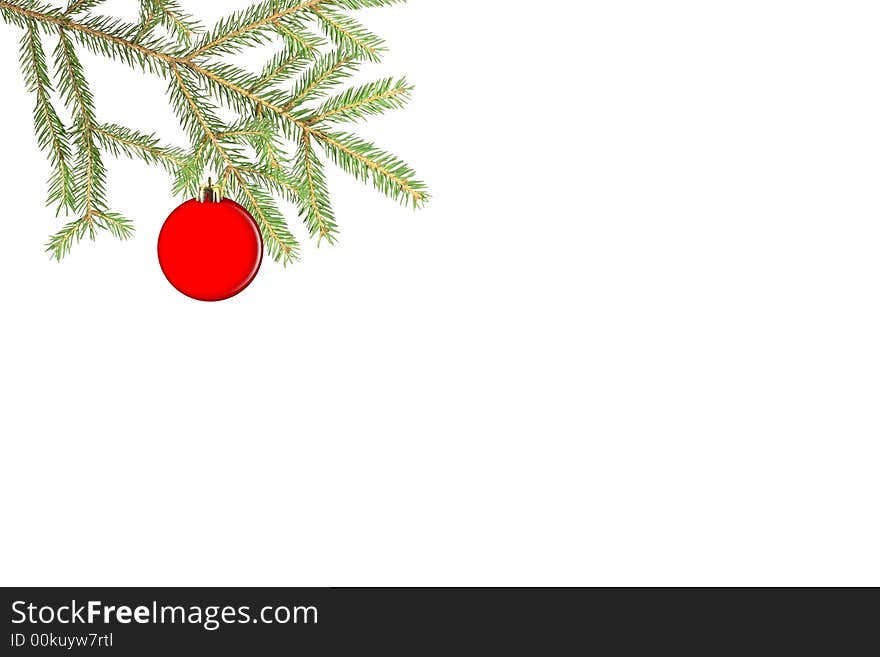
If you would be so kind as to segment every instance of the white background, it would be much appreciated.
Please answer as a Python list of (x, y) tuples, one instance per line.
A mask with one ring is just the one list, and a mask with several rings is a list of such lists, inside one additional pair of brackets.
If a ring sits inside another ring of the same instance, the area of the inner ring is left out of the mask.
[[(492, 0), (414, 0), (406, 6), (363, 12), (363, 20), (387, 37), (393, 51), (370, 75), (405, 74), (418, 86), (412, 107), (359, 129), (414, 164), (435, 194), (429, 209), (414, 215), (335, 171), (330, 180), (344, 239), (337, 249), (306, 247), (303, 264), (284, 270), (268, 261), (253, 287), (230, 303), (200, 304), (180, 296), (164, 281), (154, 253), (158, 230), (176, 201), (162, 172), (126, 160), (111, 163), (113, 207), (138, 221), (136, 240), (83, 243), (63, 265), (48, 262), (42, 244), (61, 224), (43, 204), (47, 166), (32, 137), (31, 106), (17, 69), (17, 28), (0, 27), (4, 213), (0, 252), (2, 417), (0, 583), (23, 585), (705, 585), (880, 584), (878, 520), (880, 300), (880, 7), (876, 2), (627, 0), (545, 3)], [(87, 55), (101, 118), (183, 141), (163, 96), (165, 82)], [(185, 2), (209, 22), (249, 1)], [(135, 2), (111, 4), (125, 14)]]

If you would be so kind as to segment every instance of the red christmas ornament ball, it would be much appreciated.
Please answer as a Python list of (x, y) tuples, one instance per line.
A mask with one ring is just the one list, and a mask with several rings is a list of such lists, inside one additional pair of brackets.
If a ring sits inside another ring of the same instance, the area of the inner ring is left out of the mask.
[(181, 293), (196, 300), (212, 302), (228, 299), (240, 293), (252, 283), (260, 269), (263, 253), (263, 240), (258, 225), (245, 208), (229, 199), (214, 201), (208, 197), (205, 201), (191, 200), (178, 207), (167, 219), (160, 233), (158, 244), (158, 254), (161, 268), (168, 281)]

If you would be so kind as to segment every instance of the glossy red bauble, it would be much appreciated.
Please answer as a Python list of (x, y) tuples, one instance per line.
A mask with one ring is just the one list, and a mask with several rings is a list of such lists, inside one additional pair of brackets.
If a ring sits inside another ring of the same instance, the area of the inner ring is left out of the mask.
[(231, 200), (225, 199), (220, 202), (191, 200), (178, 207), (166, 220), (159, 237), (158, 252), (161, 268), (167, 279), (178, 291), (196, 300), (212, 302), (228, 299), (242, 292), (254, 280), (261, 266), (263, 253), (263, 241), (259, 227), (245, 208)]

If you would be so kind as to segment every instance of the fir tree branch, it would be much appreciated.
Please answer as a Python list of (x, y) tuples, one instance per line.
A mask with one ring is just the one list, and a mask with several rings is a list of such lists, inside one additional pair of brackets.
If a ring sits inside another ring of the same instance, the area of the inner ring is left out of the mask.
[(140, 159), (149, 164), (158, 164), (171, 173), (175, 173), (179, 168), (185, 166), (186, 162), (185, 153), (180, 149), (162, 146), (154, 135), (147, 135), (116, 124), (106, 124), (93, 127), (94, 134), (105, 150), (117, 156), (123, 155), (132, 159)]
[[(220, 22), (213, 32), (196, 48), (187, 55), (186, 60), (190, 61), (212, 51), (227, 53), (235, 52), (244, 45), (262, 42), (265, 38), (265, 30), (272, 30), (274, 25), (284, 17), (324, 4), (328, 0), (268, 0)], [(240, 27), (228, 29), (239, 22), (244, 23)]]
[(151, 14), (146, 16), (138, 27), (137, 33), (131, 38), (131, 42), (138, 45), (143, 39), (145, 37), (156, 28), (159, 23), (159, 18), (158, 14)]
[(300, 259), (300, 247), (298, 241), (290, 232), (285, 219), (277, 207), (272, 197), (255, 185), (249, 184), (241, 168), (233, 168), (228, 171), (241, 193), (244, 206), (251, 212), (261, 227), (269, 256), (285, 265)]
[(141, 19), (142, 27), (138, 34), (133, 40), (137, 42), (147, 33), (159, 24), (164, 25), (170, 33), (176, 37), (179, 44), (183, 46), (189, 46), (197, 35), (202, 31), (201, 25), (182, 9), (177, 0), (141, 0)]
[(52, 171), (49, 182), (49, 193), (47, 201), (49, 205), (57, 204), (59, 212), (63, 209), (72, 210), (75, 206), (71, 163), (72, 155), (67, 132), (51, 100), (52, 87), (44, 50), (36, 25), (33, 21), (28, 21), (28, 27), (22, 40), (21, 63), (28, 89), (35, 94), (37, 101), (34, 111), (34, 118), (39, 147), (48, 152)]
[(106, 1), (104, 0), (72, 0), (64, 12), (64, 16), (72, 16), (94, 8)]
[[(210, 82), (216, 84), (221, 90), (220, 95), (228, 101), (234, 103), (241, 100), (250, 102), (263, 109), (269, 111), (281, 119), (285, 119), (287, 123), (281, 123), (282, 127), (289, 128), (293, 126), (303, 129), (307, 127), (305, 123), (290, 113), (290, 110), (275, 103), (269, 98), (248, 90), (248, 82), (241, 84), (223, 73), (230, 73), (228, 66), (223, 72), (216, 72), (190, 62), (189, 68), (202, 76)], [(254, 86), (252, 81), (249, 86)], [(240, 110), (244, 109), (239, 105)]]
[(82, 240), (86, 231), (89, 227), (89, 223), (83, 219), (80, 219), (69, 223), (60, 231), (51, 237), (47, 245), (46, 250), (51, 253), (53, 258), (59, 262), (70, 253), (74, 244)]
[(342, 169), (365, 182), (371, 180), (377, 190), (405, 205), (411, 204), (414, 209), (423, 206), (429, 198), (425, 184), (415, 179), (415, 173), (408, 165), (394, 156), (379, 149), (374, 145), (353, 135), (341, 133), (328, 133), (310, 128), (310, 133), (317, 136), (328, 155)]
[(275, 20), (272, 27), (292, 46), (307, 53), (311, 56), (315, 55), (323, 44), (323, 40), (313, 36), (304, 31), (301, 26), (292, 24), (281, 20)]
[(325, 239), (332, 245), (336, 242), (337, 226), (331, 206), (322, 164), (312, 147), (310, 134), (306, 131), (302, 138), (294, 175), (300, 180), (297, 198), (300, 200), (301, 214), (305, 220), (311, 237), (318, 236), (318, 243)]
[(323, 96), (328, 91), (350, 77), (358, 68), (358, 63), (353, 56), (343, 53), (332, 53), (316, 61), (301, 80), (294, 92), (293, 98), (283, 106), (284, 111), (288, 111), (314, 98)]
[(77, 136), (81, 160), (80, 167), (81, 177), (76, 181), (77, 209), (84, 213), (84, 217), (87, 221), (104, 201), (103, 181), (105, 176), (103, 164), (95, 143), (93, 128), (95, 121), (94, 101), (79, 60), (72, 44), (66, 32), (62, 30), (56, 51), (56, 60), (60, 79), (59, 88), (74, 118), (74, 131)]
[[(123, 239), (131, 235), (131, 223), (107, 209), (103, 152), (162, 166), (174, 175), (174, 192), (196, 193), (206, 169), (213, 169), (259, 223), (269, 255), (286, 264), (298, 258), (299, 248), (272, 196), (296, 202), (311, 237), (335, 243), (337, 228), (319, 150), (339, 167), (407, 206), (420, 207), (428, 198), (426, 187), (404, 161), (351, 134), (330, 132), (334, 123), (353, 122), (405, 106), (413, 89), (403, 80), (384, 79), (349, 89), (329, 98), (325, 97), (354, 73), (361, 61), (377, 61), (384, 49), (383, 42), (344, 11), (395, 4), (402, 0), (265, 0), (225, 18), (205, 34), (177, 0), (140, 0), (140, 20), (137, 25), (89, 13), (103, 0), (71, 0), (64, 11), (35, 0), (0, 0), (0, 18), (25, 30), (20, 59), (28, 87), (36, 96), (35, 122), (39, 146), (47, 151), (53, 170), (50, 186), (50, 200), (81, 215), (50, 240), (49, 249), (60, 260), (78, 240), (104, 229)], [(91, 92), (74, 45), (166, 78), (170, 100), (191, 140), (190, 152), (162, 145), (156, 136), (98, 121)], [(255, 75), (215, 58), (279, 37), (286, 45)], [(58, 37), (55, 59), (59, 84), (53, 87), (41, 48), (40, 32)], [(52, 106), (51, 95), (57, 90), (73, 116), (73, 127), (68, 131)], [(241, 119), (230, 124), (218, 118), (220, 108), (233, 110)], [(154, 34), (160, 24), (177, 44)], [(292, 91), (281, 87), (294, 80)]]
[(318, 5), (310, 9), (311, 13), (318, 17), (325, 31), (340, 49), (356, 53), (368, 61), (379, 62), (385, 49), (383, 40), (370, 32), (356, 20), (327, 8), (321, 9)]
[(173, 65), (172, 69), (176, 82), (188, 105), (188, 109), (196, 123), (191, 125), (190, 129), (193, 133), (193, 125), (197, 125), (213, 146), (225, 165), (224, 170), (224, 180), (232, 178), (244, 196), (245, 205), (254, 215), (263, 233), (268, 252), (273, 258), (286, 264), (299, 258), (299, 244), (290, 232), (283, 217), (275, 207), (270, 197), (249, 185), (230, 150), (222, 144), (217, 132), (211, 128), (212, 120), (199, 105), (196, 101), (192, 91), (183, 78), (177, 65)]
[(177, 65), (171, 65), (177, 86), (184, 98), (189, 112), (195, 120), (195, 123), (190, 123), (190, 134), (198, 134), (197, 129), (201, 130), (202, 135), (213, 144), (216, 152), (222, 157), (224, 168), (228, 170), (232, 168), (232, 160), (221, 144), (218, 136), (220, 132), (212, 130), (209, 123), (209, 118), (204, 109), (201, 109), (194, 96), (193, 92), (185, 82)]
[(252, 179), (258, 180), (262, 185), (276, 193), (287, 201), (296, 202), (298, 198), (300, 191), (291, 175), (280, 167), (268, 167), (258, 168), (251, 166), (241, 166), (238, 170)]
[(182, 40), (186, 43), (190, 43), (196, 35), (201, 29), (198, 23), (194, 21), (191, 17), (182, 11), (177, 3), (172, 0), (152, 0), (153, 4), (157, 7), (164, 21), (171, 30), (179, 34)]
[(80, 242), (87, 234), (94, 242), (98, 229), (106, 230), (119, 240), (128, 240), (134, 233), (133, 226), (128, 220), (116, 213), (95, 212), (90, 216), (81, 218), (68, 224), (59, 232), (51, 237), (46, 247), (46, 251), (50, 253), (53, 259), (59, 262), (69, 255), (74, 244)]
[(81, 64), (66, 30), (60, 30), (55, 56), (59, 79), (59, 90), (74, 117), (74, 130), (79, 146), (79, 160), (74, 178), (74, 209), (81, 214), (79, 219), (69, 224), (47, 244), (47, 250), (59, 261), (70, 252), (73, 243), (81, 240), (86, 233), (94, 240), (99, 229), (106, 230), (119, 239), (126, 240), (134, 233), (131, 223), (119, 214), (109, 212), (106, 206), (106, 170), (97, 143), (94, 101)]
[(253, 87), (248, 90), (252, 93), (256, 93), (284, 82), (300, 72), (304, 66), (302, 49), (288, 47), (274, 57), (264, 68), (259, 78)]
[[(102, 27), (91, 26), (83, 22), (77, 22), (65, 16), (53, 12), (52, 8), (36, 5), (42, 9), (33, 9), (16, 5), (6, 0), (0, 0), (0, 10), (18, 17), (20, 21), (30, 19), (66, 30), (76, 32), (84, 36), (107, 44), (110, 50), (106, 50), (103, 54), (118, 54), (129, 64), (133, 63), (132, 55), (139, 55), (145, 59), (140, 60), (141, 65), (146, 66), (148, 60), (158, 60), (169, 64), (183, 61), (178, 57), (130, 40), (100, 28), (114, 23), (106, 21), (97, 24)], [(96, 45), (95, 41), (85, 41), (85, 44), (101, 51)], [(132, 51), (126, 55), (123, 50)]]
[(310, 125), (330, 120), (337, 121), (356, 121), (372, 115), (382, 114), (386, 111), (404, 107), (411, 97), (412, 87), (408, 85), (405, 78), (395, 82), (390, 78), (365, 85), (361, 87), (350, 89), (344, 93), (329, 100), (319, 109), (317, 114), (307, 119), (305, 124)]
[(207, 147), (207, 138), (205, 138), (185, 157), (183, 165), (179, 169), (176, 175), (173, 187), (173, 191), (175, 195), (185, 193), (192, 197), (197, 195), (203, 183), (202, 176), (207, 164), (205, 154)]

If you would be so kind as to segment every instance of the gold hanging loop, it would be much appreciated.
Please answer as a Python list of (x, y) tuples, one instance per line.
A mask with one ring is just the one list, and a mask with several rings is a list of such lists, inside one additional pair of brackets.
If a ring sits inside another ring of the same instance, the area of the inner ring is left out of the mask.
[(200, 187), (199, 194), (199, 198), (201, 202), (206, 203), (212, 202), (217, 203), (223, 200), (223, 186), (220, 184), (214, 184), (210, 177), (207, 184)]

